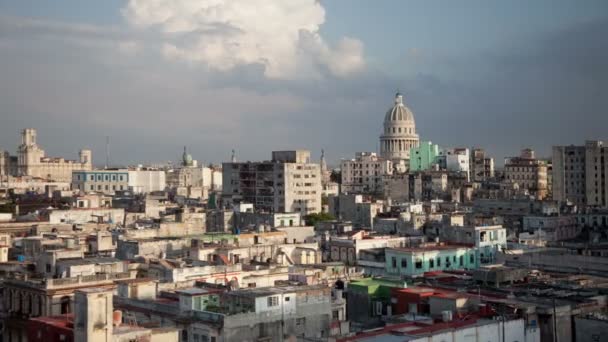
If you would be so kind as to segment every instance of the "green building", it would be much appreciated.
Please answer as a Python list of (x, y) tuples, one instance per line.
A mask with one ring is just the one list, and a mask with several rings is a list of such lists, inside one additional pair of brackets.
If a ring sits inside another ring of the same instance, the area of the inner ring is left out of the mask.
[(349, 320), (366, 325), (379, 320), (381, 316), (387, 314), (387, 308), (391, 306), (391, 288), (407, 288), (407, 284), (402, 280), (396, 280), (377, 278), (363, 278), (348, 283), (347, 309)]
[(476, 255), (476, 248), (459, 245), (441, 245), (437, 246), (412, 248), (386, 248), (386, 271), (388, 275), (395, 276), (407, 276), (411, 277), (420, 276), (427, 272), (449, 270), (474, 269), (479, 268), (479, 261)]
[(421, 142), (419, 146), (410, 149), (409, 170), (412, 171), (420, 171), (432, 169), (431, 168), (432, 165), (437, 163), (437, 160), (440, 154), (440, 149), (438, 145), (431, 142)]

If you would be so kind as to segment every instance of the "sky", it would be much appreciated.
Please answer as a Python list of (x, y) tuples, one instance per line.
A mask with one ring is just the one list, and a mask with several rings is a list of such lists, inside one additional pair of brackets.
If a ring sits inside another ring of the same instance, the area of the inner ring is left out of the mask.
[(392, 105), (395, 92), (399, 89), (414, 114), (420, 139), (448, 147), (483, 147), (500, 163), (528, 146), (536, 150), (538, 155), (549, 157), (552, 145), (581, 144), (590, 139), (608, 140), (608, 2), (604, 0), (511, 0), (410, 1), (402, 0), (60, 0), (50, 1), (0, 0), (0, 148), (15, 154), (21, 128), (38, 128), (38, 141), (49, 155), (76, 159), (79, 148), (92, 148), (94, 164), (105, 163), (105, 137), (109, 135), (112, 164), (144, 164), (179, 160), (184, 146), (201, 163), (228, 161), (233, 148), (239, 160), (268, 160), (272, 150), (309, 149), (317, 159), (322, 148), (331, 164), (361, 151), (376, 151), (385, 113)]

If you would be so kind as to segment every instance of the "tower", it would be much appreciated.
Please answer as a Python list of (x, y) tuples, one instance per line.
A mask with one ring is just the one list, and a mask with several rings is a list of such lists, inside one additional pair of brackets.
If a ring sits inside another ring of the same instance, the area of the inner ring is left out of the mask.
[(38, 146), (36, 141), (37, 135), (36, 130), (32, 128), (27, 128), (22, 131), (22, 142), (18, 149), (18, 174), (22, 176), (33, 176), (40, 177), (40, 162), (43, 157), (44, 159), (44, 151)]
[(74, 341), (86, 341), (109, 342), (113, 340), (113, 297), (112, 290), (101, 288), (87, 288), (75, 291), (74, 324)]
[(322, 148), (321, 153), (320, 162), (321, 172), (323, 173), (327, 171), (327, 165), (325, 157), (324, 151)]
[(88, 170), (91, 169), (92, 165), (92, 151), (88, 149), (81, 149), (79, 153), (79, 160), (82, 165), (83, 168)]

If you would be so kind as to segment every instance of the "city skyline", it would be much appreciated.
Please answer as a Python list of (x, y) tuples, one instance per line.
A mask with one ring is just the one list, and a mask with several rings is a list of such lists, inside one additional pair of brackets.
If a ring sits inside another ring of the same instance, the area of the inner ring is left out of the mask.
[[(529, 146), (540, 156), (549, 158), (552, 145), (579, 144), (589, 139), (605, 140), (607, 98), (604, 94), (608, 80), (607, 53), (608, 13), (605, 2), (544, 1), (527, 7), (526, 15), (517, 9), (525, 3), (465, 2), (445, 8), (433, 2), (425, 6), (414, 2), (382, 1), (373, 6), (361, 1), (294, 1), (298, 14), (278, 2), (266, 2), (269, 13), (282, 13), (291, 21), (276, 23), (285, 26), (284, 41), (257, 50), (244, 43), (260, 43), (269, 36), (262, 25), (249, 17), (239, 18), (239, 12), (226, 5), (223, 16), (207, 20), (179, 12), (172, 2), (160, 2), (158, 8), (147, 8), (139, 2), (117, 1), (83, 5), (75, 1), (61, 1), (54, 6), (24, 1), (0, 4), (0, 72), (5, 75), (0, 82), (0, 117), (0, 148), (15, 152), (22, 128), (36, 128), (49, 154), (75, 159), (81, 146), (92, 148), (96, 166), (105, 161), (105, 138), (110, 135), (112, 160), (116, 165), (177, 160), (184, 144), (195, 158), (204, 163), (228, 161), (233, 148), (240, 160), (266, 159), (269, 151), (302, 148), (311, 150), (316, 160), (323, 148), (331, 165), (360, 151), (378, 151), (377, 139), (382, 130), (382, 120), (398, 88), (415, 115), (421, 141), (431, 141), (445, 147), (482, 147), (495, 157), (498, 164)], [(220, 52), (232, 51), (236, 57), (225, 63), (202, 49), (199, 42), (223, 38), (242, 44), (235, 49), (221, 45)], [(297, 53), (292, 64), (285, 60)], [(302, 29), (308, 34), (292, 33)]]

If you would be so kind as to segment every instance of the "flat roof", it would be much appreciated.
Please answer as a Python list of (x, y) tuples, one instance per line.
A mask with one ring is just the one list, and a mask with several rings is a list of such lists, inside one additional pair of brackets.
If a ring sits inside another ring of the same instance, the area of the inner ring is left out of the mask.
[(398, 251), (407, 252), (428, 252), (432, 251), (451, 250), (455, 250), (467, 248), (471, 248), (474, 246), (470, 244), (450, 244), (448, 245), (438, 245), (418, 247), (387, 247), (387, 249)]

